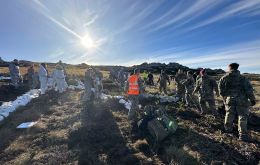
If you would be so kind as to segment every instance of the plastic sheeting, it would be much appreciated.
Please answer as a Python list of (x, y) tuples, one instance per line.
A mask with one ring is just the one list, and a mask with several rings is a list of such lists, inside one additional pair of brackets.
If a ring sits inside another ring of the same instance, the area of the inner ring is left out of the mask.
[(39, 97), (39, 95), (40, 91), (37, 89), (33, 89), (29, 91), (21, 96), (17, 97), (17, 99), (13, 101), (8, 102), (4, 102), (0, 107), (0, 121), (1, 121), (8, 117), (10, 113), (15, 112), (18, 107), (27, 105), (32, 99)]
[(23, 123), (16, 127), (16, 128), (21, 129), (29, 128), (35, 125), (37, 122), (25, 122), (27, 123)]

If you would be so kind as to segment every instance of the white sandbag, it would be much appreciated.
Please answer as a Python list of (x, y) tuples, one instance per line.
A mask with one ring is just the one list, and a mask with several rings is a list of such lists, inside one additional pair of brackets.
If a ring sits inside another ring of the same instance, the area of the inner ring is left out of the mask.
[(5, 118), (9, 116), (9, 113), (14, 112), (18, 107), (27, 105), (33, 98), (35, 98), (39, 97), (39, 95), (40, 91), (36, 89), (32, 89), (34, 90), (31, 90), (21, 96), (17, 97), (17, 99), (13, 101), (8, 102), (4, 102), (0, 107), (0, 116), (4, 116)]
[(69, 85), (68, 88), (72, 90), (77, 90), (75, 89), (84, 90), (85, 88), (84, 83), (79, 80), (76, 80), (77, 84), (78, 85)]
[(4, 111), (0, 111), (0, 116), (6, 117), (5, 118), (9, 116), (10, 111), (8, 109)]
[(125, 104), (127, 102), (123, 99), (120, 99), (119, 102), (121, 104)]
[(131, 102), (127, 102), (126, 104), (125, 102), (125, 108), (129, 110), (130, 110), (132, 106)]
[(114, 96), (114, 98), (119, 99), (123, 99), (125, 97), (121, 96)]
[(4, 120), (4, 117), (0, 115), (0, 122)]

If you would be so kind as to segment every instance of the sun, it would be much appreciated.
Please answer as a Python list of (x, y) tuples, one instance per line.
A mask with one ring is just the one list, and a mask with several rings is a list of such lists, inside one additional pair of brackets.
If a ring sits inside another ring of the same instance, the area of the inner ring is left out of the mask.
[(81, 38), (81, 43), (85, 48), (92, 49), (96, 48), (96, 44), (94, 40), (88, 35), (86, 35)]

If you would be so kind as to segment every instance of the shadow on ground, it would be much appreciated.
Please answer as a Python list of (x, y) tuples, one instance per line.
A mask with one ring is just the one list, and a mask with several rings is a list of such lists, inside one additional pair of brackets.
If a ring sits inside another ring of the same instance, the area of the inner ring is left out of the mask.
[(131, 150), (127, 145), (119, 129), (112, 113), (106, 107), (101, 104), (96, 103), (98, 104), (88, 105), (83, 108), (81, 114), (81, 127), (79, 130), (75, 131), (70, 134), (69, 143), (70, 147), (78, 147), (80, 153), (78, 163), (81, 164), (97, 165), (102, 164), (120, 165), (125, 164), (133, 165), (134, 164), (139, 164), (139, 160), (134, 156)]

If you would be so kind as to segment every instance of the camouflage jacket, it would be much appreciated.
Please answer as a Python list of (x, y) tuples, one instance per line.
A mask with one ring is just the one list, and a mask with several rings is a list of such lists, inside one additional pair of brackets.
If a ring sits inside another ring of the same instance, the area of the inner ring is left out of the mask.
[(194, 89), (194, 86), (195, 82), (193, 77), (191, 77), (193, 76), (189, 77), (186, 79), (182, 81), (182, 83), (185, 87), (186, 94), (187, 93), (192, 93)]
[(94, 74), (92, 70), (87, 70), (85, 73), (85, 81), (84, 79), (85, 88), (93, 88), (94, 86)]
[(209, 75), (207, 75), (200, 77), (196, 82), (196, 86), (194, 90), (194, 92), (199, 92), (199, 95), (201, 98), (210, 99), (214, 98), (214, 89), (217, 95), (218, 93), (219, 95), (218, 87), (216, 81), (208, 76)]
[(249, 105), (248, 99), (252, 101), (254, 100), (255, 102), (255, 97), (253, 92), (253, 88), (251, 84), (248, 79), (241, 75), (239, 71), (231, 71), (222, 77), (219, 82), (219, 88), (220, 94), (223, 98), (225, 103), (228, 104), (237, 104), (247, 106)]
[(170, 80), (168, 75), (164, 73), (165, 74), (160, 74), (160, 76), (158, 80), (158, 83), (160, 83), (160, 85), (166, 85), (167, 81), (168, 81), (169, 84), (170, 82)]
[(183, 73), (178, 73), (177, 75), (176, 73), (175, 80), (176, 83), (181, 85), (183, 80), (184, 80), (188, 77)]

